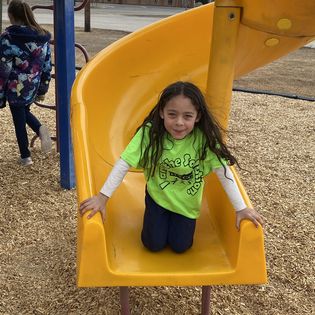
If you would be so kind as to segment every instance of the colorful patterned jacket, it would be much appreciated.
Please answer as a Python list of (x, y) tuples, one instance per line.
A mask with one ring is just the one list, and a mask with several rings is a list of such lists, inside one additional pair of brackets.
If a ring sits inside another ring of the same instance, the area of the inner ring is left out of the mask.
[(51, 54), (49, 42), (51, 37), (50, 33), (42, 35), (36, 31), (26, 26), (12, 25), (6, 29), (4, 33), (0, 35), (0, 108), (5, 106), (6, 100), (12, 106), (26, 106), (32, 103), (37, 95), (44, 95), (48, 90), (49, 84), (51, 77)]

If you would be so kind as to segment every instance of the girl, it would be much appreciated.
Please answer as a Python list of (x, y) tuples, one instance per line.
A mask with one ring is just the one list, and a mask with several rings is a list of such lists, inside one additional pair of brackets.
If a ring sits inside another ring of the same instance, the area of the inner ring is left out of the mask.
[(211, 172), (215, 172), (229, 197), (236, 211), (236, 225), (239, 230), (240, 220), (249, 219), (257, 226), (264, 223), (259, 214), (253, 209), (247, 208), (238, 189), (229, 166), (237, 162), (224, 143), (218, 125), (208, 110), (204, 97), (199, 89), (190, 82), (176, 82), (165, 88), (157, 104), (146, 118), (112, 170), (99, 194), (82, 202), (80, 206), (82, 216), (88, 209), (93, 211), (87, 216), (90, 218), (100, 211), (104, 220), (107, 201), (121, 182), (130, 167), (143, 168), (147, 185), (146, 190), (144, 219), (141, 237), (145, 247), (152, 251), (158, 251), (169, 245), (175, 252), (182, 253), (192, 246), (196, 220), (199, 215), (204, 184), (203, 177)]
[(30, 154), (26, 127), (26, 123), (38, 135), (41, 141), (41, 148), (43, 152), (49, 152), (52, 146), (52, 142), (47, 127), (43, 126), (40, 122), (30, 111), (30, 106), (35, 100), (42, 101), (48, 90), (50, 80), (51, 64), (51, 55), (49, 43), (51, 36), (49, 32), (45, 30), (36, 22), (33, 14), (28, 4), (21, 0), (13, 0), (9, 2), (8, 10), (8, 14), (11, 24), (0, 37), (0, 57), (1, 61), (0, 72), (0, 107), (5, 107), (6, 100), (8, 101), (14, 123), (16, 136), (20, 152), (20, 163), (25, 166), (33, 164)]

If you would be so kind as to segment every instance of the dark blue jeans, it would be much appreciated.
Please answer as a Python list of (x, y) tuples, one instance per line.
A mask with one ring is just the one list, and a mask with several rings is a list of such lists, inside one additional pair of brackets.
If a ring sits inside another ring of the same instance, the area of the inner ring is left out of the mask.
[(168, 245), (170, 246), (172, 250), (178, 253), (182, 253), (191, 247), (193, 243), (193, 238), (195, 230), (196, 220), (192, 219), (186, 217), (170, 211), (156, 204), (156, 203), (146, 191), (145, 204), (145, 209), (143, 225), (141, 236), (142, 241), (145, 247), (152, 251), (160, 251)]
[(18, 106), (14, 107), (15, 106), (10, 106), (12, 116), (15, 129), (16, 137), (18, 144), (20, 152), (21, 158), (25, 158), (30, 157), (29, 144), (26, 127), (26, 123), (38, 136), (39, 134), (39, 129), (41, 125), (39, 121), (30, 111), (30, 105), (22, 107)]

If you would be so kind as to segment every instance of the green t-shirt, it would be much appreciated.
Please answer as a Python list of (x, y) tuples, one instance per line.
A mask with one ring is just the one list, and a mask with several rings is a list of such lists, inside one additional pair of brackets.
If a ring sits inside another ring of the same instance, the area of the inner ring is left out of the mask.
[[(204, 176), (210, 173), (213, 169), (223, 167), (216, 155), (209, 149), (205, 160), (200, 160), (199, 155), (199, 149), (205, 141), (205, 137), (199, 128), (195, 128), (194, 131), (181, 140), (175, 140), (167, 133), (164, 138), (162, 155), (158, 162), (154, 175), (148, 178), (149, 169), (144, 169), (144, 173), (147, 183), (147, 189), (149, 194), (157, 204), (171, 211), (193, 219), (199, 217), (204, 185)], [(142, 168), (141, 157), (149, 141), (149, 132), (150, 126), (148, 125), (138, 131), (121, 155), (121, 158), (131, 166), (135, 168)], [(144, 129), (144, 136), (141, 149), (141, 141)], [(221, 160), (223, 164), (227, 163), (223, 160)]]

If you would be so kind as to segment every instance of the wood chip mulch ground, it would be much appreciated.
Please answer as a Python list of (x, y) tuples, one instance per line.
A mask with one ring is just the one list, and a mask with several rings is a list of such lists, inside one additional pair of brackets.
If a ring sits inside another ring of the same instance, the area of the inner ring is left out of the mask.
[[(288, 315), (315, 314), (315, 267), (314, 172), (315, 135), (314, 124), (315, 110), (314, 103), (271, 96), (240, 93), (235, 92), (233, 97), (230, 127), (231, 144), (244, 170), (238, 170), (253, 204), (265, 219), (265, 243), (269, 282), (265, 285), (255, 286), (217, 286), (212, 288), (211, 303), (211, 314), (228, 315), (234, 314), (259, 315)], [(77, 215), (76, 190), (62, 190), (59, 185), (59, 157), (57, 152), (44, 156), (40, 151), (38, 140), (32, 151), (34, 165), (25, 169), (17, 164), (18, 151), (9, 109), (0, 110), (0, 137), (1, 141), (0, 158), (0, 314), (7, 315), (34, 314), (74, 315), (119, 314), (119, 288), (102, 288), (80, 289), (76, 287), (76, 229)], [(191, 315), (200, 313), (201, 288), (197, 287), (142, 287), (130, 289), (130, 301), (132, 314), (184, 314)], [(34, 106), (33, 110), (51, 130), (55, 133), (55, 113)], [(53, 83), (48, 96), (48, 102), (54, 103)]]

